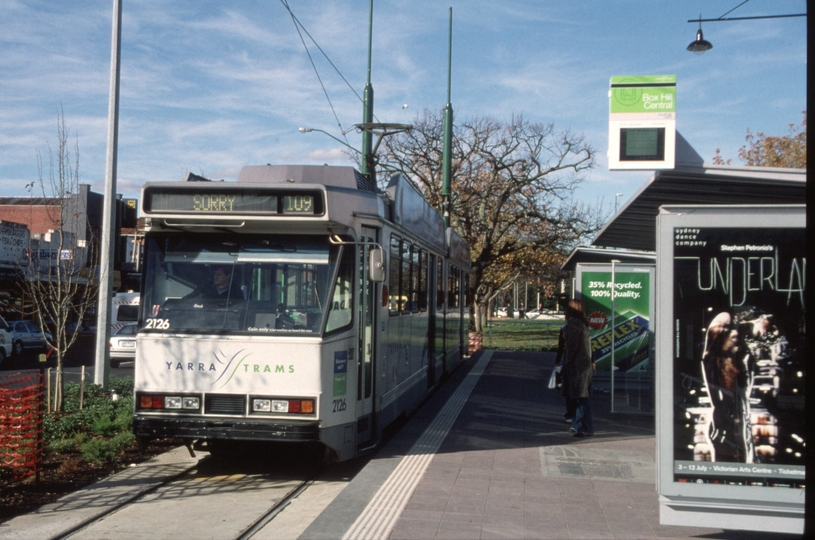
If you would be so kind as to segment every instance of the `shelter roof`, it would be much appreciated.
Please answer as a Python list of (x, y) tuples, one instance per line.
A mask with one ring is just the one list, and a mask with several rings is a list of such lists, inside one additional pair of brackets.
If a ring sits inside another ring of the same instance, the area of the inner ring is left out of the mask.
[(633, 250), (656, 251), (656, 219), (661, 205), (734, 204), (806, 204), (806, 170), (757, 167), (720, 166), (702, 166), (681, 168), (656, 172), (619, 210), (606, 224), (592, 242), (592, 246)]
[(618, 250), (595, 248), (579, 247), (574, 250), (562, 266), (563, 270), (574, 271), (577, 264), (588, 263), (611, 263), (612, 260), (616, 260), (622, 263), (635, 264), (655, 264), (656, 260), (656, 255), (652, 252)]

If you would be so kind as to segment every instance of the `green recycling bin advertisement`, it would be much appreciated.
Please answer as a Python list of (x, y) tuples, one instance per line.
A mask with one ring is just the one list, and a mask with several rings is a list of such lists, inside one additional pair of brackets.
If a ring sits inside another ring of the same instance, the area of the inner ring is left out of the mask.
[[(598, 371), (611, 371), (612, 353), (618, 373), (650, 371), (651, 333), (651, 274), (649, 270), (632, 271), (624, 266), (618, 266), (615, 272), (599, 270), (593, 272), (590, 265), (582, 271), (580, 278), (581, 295), (589, 325), (593, 358)], [(612, 316), (612, 298), (615, 311)]]

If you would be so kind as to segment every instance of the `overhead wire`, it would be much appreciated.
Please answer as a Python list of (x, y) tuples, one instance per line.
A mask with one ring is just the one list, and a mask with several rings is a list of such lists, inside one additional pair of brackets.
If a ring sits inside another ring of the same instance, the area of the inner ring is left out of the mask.
[(363, 99), (328, 56), (326, 53), (295, 15), (288, 4), (288, 0), (280, 0), (282, 4), (290, 14), (298, 34), (321, 86), (343, 137), (347, 142), (346, 132), (343, 128), (335, 109), (312, 56), (306, 43), (303, 37), (304, 32), (327, 61), (354, 94), (361, 103), (365, 103)]

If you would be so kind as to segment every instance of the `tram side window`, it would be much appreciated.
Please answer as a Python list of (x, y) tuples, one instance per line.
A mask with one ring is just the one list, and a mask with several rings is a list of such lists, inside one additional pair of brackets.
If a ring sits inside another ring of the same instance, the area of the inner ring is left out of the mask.
[(428, 253), (423, 249), (419, 251), (418, 276), (418, 309), (421, 311), (426, 311), (428, 306)]
[(449, 268), (448, 283), (448, 308), (459, 308), (459, 276), (460, 272), (458, 268), (452, 266)]
[(339, 270), (337, 278), (329, 305), (329, 312), (326, 321), (326, 326), (325, 331), (328, 333), (348, 327), (351, 323), (352, 319), (354, 296), (354, 249), (348, 246), (344, 246)]
[(400, 305), (402, 313), (410, 313), (413, 299), (413, 295), (411, 266), (411, 246), (409, 242), (402, 240), (401, 263), (402, 269), (400, 287)]
[(391, 241), (389, 275), (389, 284), (390, 288), (389, 293), (390, 297), (389, 302), (389, 311), (390, 315), (398, 315), (401, 310), (402, 298), (402, 292), (400, 288), (401, 280), (400, 281), (401, 267), (401, 238), (395, 235), (391, 235)]
[(437, 312), (442, 312), (444, 308), (445, 299), (444, 286), (444, 276), (443, 269), (444, 271), (443, 259), (439, 257), (437, 264), (437, 272), (436, 283), (437, 287), (436, 298), (436, 308)]

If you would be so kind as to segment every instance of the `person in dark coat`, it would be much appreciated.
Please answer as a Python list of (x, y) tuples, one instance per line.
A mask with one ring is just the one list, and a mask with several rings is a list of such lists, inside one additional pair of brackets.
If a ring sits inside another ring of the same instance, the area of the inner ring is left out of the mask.
[(563, 379), (561, 361), (562, 363), (565, 346), (565, 337), (564, 333), (565, 325), (559, 330), (559, 337), (557, 354), (555, 362), (555, 369), (557, 370), (556, 379), (557, 388), (561, 389), (561, 392), (565, 399), (566, 405), (566, 412), (564, 413), (564, 417), (567, 423), (571, 424), (574, 418), (575, 410), (575, 403), (567, 394), (566, 389), (563, 384)]
[(588, 322), (584, 313), (584, 307), (582, 301), (574, 299), (568, 302), (565, 313), (566, 323), (563, 329), (564, 346), (562, 375), (563, 379), (563, 393), (566, 398), (574, 401), (575, 407), (575, 412), (570, 431), (574, 436), (579, 437), (592, 436), (594, 432), (590, 403), (592, 388), (593, 372), (595, 368), (592, 358)]

